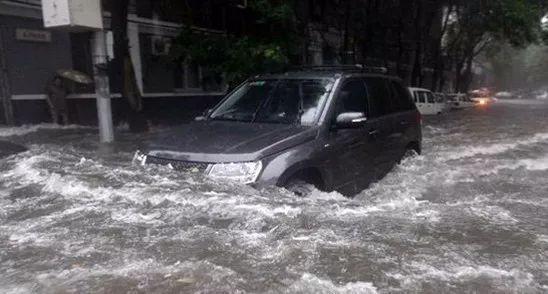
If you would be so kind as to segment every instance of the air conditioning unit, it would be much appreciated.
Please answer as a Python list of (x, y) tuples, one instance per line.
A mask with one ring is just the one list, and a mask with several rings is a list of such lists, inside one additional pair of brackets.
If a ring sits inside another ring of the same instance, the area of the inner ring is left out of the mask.
[(169, 54), (171, 47), (171, 40), (172, 39), (161, 36), (152, 36), (151, 39), (152, 56), (164, 56)]
[[(74, 31), (103, 30), (103, 20), (100, 0), (42, 0), (42, 11), (44, 26), (47, 28), (59, 28)], [(16, 2), (20, 2), (23, 4), (36, 2), (37, 1), (13, 1)]]

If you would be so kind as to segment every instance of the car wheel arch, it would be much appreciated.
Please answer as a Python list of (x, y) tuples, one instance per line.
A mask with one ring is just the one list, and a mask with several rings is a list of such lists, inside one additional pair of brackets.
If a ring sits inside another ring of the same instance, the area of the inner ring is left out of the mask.
[(300, 180), (313, 185), (320, 190), (325, 190), (327, 185), (326, 184), (324, 175), (318, 167), (297, 164), (291, 168), (286, 171), (280, 178), (277, 185), (281, 187), (287, 186), (292, 181)]

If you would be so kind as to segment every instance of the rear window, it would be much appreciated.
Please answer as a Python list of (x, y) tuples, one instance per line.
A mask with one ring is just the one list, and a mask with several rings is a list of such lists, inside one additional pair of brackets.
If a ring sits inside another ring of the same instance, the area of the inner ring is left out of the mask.
[(420, 93), (416, 91), (413, 91), (414, 102), (415, 101), (417, 103), (419, 103), (420, 99), (419, 100)]
[(431, 104), (435, 103), (435, 98), (433, 94), (429, 92), (425, 92), (426, 94), (428, 103), (432, 103)]
[(390, 93), (386, 79), (380, 78), (366, 78), (365, 80), (367, 88), (370, 106), (371, 110), (370, 115), (372, 117), (378, 117), (389, 114), (391, 113), (392, 107), (390, 97)]
[(419, 98), (418, 101), (420, 103), (426, 103), (426, 93), (421, 91), (422, 92), (416, 92)]
[(404, 111), (413, 110), (415, 107), (410, 94), (399, 82), (394, 81), (390, 81), (391, 86), (392, 90), (392, 103), (394, 112), (399, 112)]

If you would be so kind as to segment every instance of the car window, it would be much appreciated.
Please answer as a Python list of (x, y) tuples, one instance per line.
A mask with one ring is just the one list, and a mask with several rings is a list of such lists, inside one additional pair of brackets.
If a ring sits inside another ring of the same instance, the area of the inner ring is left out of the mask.
[(417, 92), (419, 97), (419, 103), (426, 103), (426, 93), (421, 91), (422, 92)]
[(398, 82), (394, 81), (390, 81), (391, 86), (392, 90), (392, 100), (393, 110), (396, 112), (411, 110), (415, 108), (412, 98), (409, 92)]
[(427, 98), (428, 103), (432, 103), (431, 104), (435, 103), (435, 98), (431, 92), (426, 92)]
[(261, 80), (247, 82), (229, 97), (211, 114), (210, 118), (214, 120), (225, 120), (258, 123), (269, 123), (292, 124), (310, 125), (314, 123), (320, 111), (321, 106), (331, 90), (332, 85), (332, 81), (323, 79), (288, 79), (286, 80)]
[(379, 117), (385, 115), (390, 114), (392, 108), (390, 96), (391, 95), (386, 79), (380, 78), (366, 78), (365, 81), (368, 93), (368, 98), (370, 106), (370, 110), (369, 117)]
[(350, 80), (344, 84), (339, 92), (337, 103), (337, 114), (348, 112), (364, 112), (367, 117), (369, 113), (367, 98), (367, 91), (364, 82), (360, 80)]
[(417, 103), (419, 102), (419, 92), (415, 91), (413, 91), (413, 94), (414, 102)]

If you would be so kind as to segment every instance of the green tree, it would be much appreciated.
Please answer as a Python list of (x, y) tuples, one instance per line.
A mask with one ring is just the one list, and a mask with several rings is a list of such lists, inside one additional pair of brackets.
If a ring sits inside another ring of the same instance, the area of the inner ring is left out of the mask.
[(456, 3), (454, 22), (449, 27), (447, 53), (452, 59), (454, 66), (456, 80), (455, 91), (467, 92), (472, 80), (472, 72), (474, 60), (487, 49), (495, 50), (494, 43), (506, 42), (515, 47), (523, 47), (538, 40), (540, 19), (539, 7), (527, 0), (485, 0), (473, 1), (461, 0)]
[(212, 72), (218, 75), (224, 75), (229, 85), (233, 86), (251, 75), (267, 71), (275, 71), (285, 68), (298, 53), (298, 48), (296, 38), (296, 24), (292, 1), (278, 1), (257, 0), (250, 1), (247, 13), (249, 21), (244, 26), (248, 29), (243, 32), (227, 32), (227, 34), (217, 34), (193, 29), (192, 10), (185, 13), (188, 17), (185, 21), (185, 26), (175, 41), (171, 53), (172, 57), (179, 61), (190, 60), (207, 68)]

